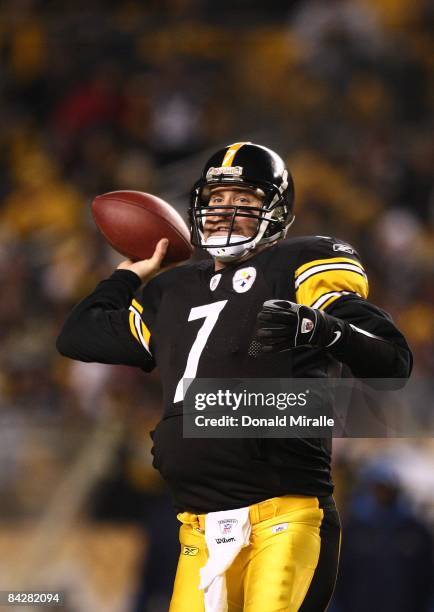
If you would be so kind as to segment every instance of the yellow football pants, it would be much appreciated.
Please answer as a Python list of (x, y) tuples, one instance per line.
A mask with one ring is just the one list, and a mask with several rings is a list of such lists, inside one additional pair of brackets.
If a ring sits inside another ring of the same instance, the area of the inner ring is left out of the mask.
[[(286, 611), (321, 612), (326, 609), (334, 588), (339, 554), (340, 528), (338, 515), (332, 498), (322, 498), (299, 496), (286, 496), (272, 499), (250, 506), (250, 517), (252, 532), (249, 546), (242, 549), (226, 573), (229, 612), (269, 612)], [(180, 529), (181, 550), (170, 608), (170, 612), (204, 612), (204, 600), (203, 591), (199, 590), (200, 569), (207, 562), (207, 550), (203, 530), (206, 516), (183, 513), (178, 515), (178, 519), (183, 523)]]

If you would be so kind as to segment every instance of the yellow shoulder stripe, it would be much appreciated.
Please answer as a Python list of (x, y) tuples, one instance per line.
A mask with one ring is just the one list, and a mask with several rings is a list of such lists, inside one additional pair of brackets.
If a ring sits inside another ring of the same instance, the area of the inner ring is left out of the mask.
[(323, 294), (316, 300), (311, 305), (311, 307), (323, 310), (327, 309), (331, 304), (341, 297), (345, 295), (356, 294), (361, 297), (359, 293), (355, 292), (345, 291), (335, 291), (331, 292), (327, 292)]
[(337, 257), (333, 258), (327, 258), (312, 260), (302, 265), (296, 270), (295, 275), (296, 279), (303, 273), (312, 268), (319, 265), (332, 264), (345, 263), (355, 265), (359, 267), (363, 272), (364, 270), (362, 264), (358, 261), (350, 258), (344, 257)]
[(329, 306), (343, 295), (356, 294), (363, 298), (367, 298), (369, 291), (368, 279), (362, 265), (358, 262), (348, 258), (332, 258), (311, 261), (297, 269), (295, 283), (297, 303), (306, 305), (323, 310)]
[(346, 293), (342, 293), (337, 292), (337, 294), (330, 297), (323, 302), (323, 304), (318, 307), (320, 310), (324, 310), (340, 297)]
[(236, 153), (243, 145), (248, 144), (245, 142), (238, 142), (240, 143), (235, 143), (230, 146), (226, 152), (222, 163), (222, 167), (229, 167), (231, 166)]

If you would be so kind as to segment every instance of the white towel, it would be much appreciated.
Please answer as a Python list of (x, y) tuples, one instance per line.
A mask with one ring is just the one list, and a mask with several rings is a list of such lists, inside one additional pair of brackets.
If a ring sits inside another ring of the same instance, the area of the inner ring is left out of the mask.
[(244, 507), (236, 510), (207, 513), (205, 520), (205, 538), (209, 555), (207, 563), (200, 571), (201, 580), (199, 588), (204, 590), (205, 612), (227, 612), (227, 594), (225, 573), (232, 563), (242, 548), (248, 545), (251, 532), (251, 526), (249, 518), (249, 507)]

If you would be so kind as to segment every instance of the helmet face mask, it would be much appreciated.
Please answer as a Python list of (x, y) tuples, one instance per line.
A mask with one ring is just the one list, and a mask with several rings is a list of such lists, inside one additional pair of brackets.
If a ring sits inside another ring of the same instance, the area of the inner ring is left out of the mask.
[[(293, 183), (282, 159), (270, 149), (251, 143), (236, 143), (214, 154), (205, 166), (201, 177), (194, 186), (191, 195), (190, 215), (192, 244), (209, 251), (212, 256), (223, 261), (238, 259), (259, 245), (283, 238), (294, 217), (292, 212), (293, 198)], [(243, 205), (223, 205), (209, 206), (209, 200), (213, 189), (218, 187), (230, 189), (235, 188), (252, 191), (254, 195), (262, 200), (261, 207)], [(207, 218), (216, 215), (216, 210), (228, 229), (227, 235), (205, 238), (204, 230)], [(257, 219), (256, 227), (251, 236), (242, 236), (234, 234), (236, 219), (241, 217)]]

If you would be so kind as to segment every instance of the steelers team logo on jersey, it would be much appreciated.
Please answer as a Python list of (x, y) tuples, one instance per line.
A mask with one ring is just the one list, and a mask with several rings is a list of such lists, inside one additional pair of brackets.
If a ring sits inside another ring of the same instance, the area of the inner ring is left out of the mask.
[(256, 277), (256, 269), (253, 267), (247, 267), (236, 271), (233, 277), (233, 288), (236, 292), (241, 293), (247, 292), (251, 288), (255, 281)]
[(210, 281), (210, 290), (213, 291), (216, 289), (221, 279), (222, 274), (217, 274), (213, 275)]

